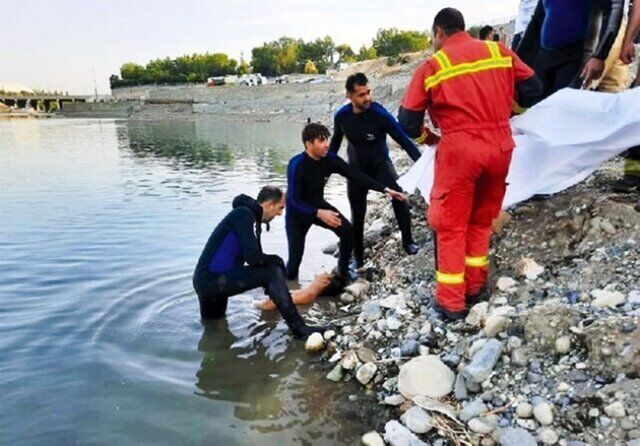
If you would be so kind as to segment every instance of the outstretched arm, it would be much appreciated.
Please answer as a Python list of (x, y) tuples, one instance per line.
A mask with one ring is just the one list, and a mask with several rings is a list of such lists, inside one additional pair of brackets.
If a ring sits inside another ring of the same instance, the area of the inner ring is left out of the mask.
[(411, 159), (415, 162), (420, 158), (421, 154), (413, 141), (409, 138), (396, 119), (385, 109), (382, 106), (376, 105), (375, 110), (380, 114), (386, 133), (404, 149)]

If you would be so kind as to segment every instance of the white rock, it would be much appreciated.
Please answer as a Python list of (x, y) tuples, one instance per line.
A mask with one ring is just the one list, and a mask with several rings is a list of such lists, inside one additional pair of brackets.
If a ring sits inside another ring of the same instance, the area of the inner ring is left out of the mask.
[(385, 430), (384, 440), (392, 446), (428, 446), (427, 443), (422, 442), (418, 437), (396, 420), (393, 420), (386, 423)]
[(358, 369), (356, 373), (356, 377), (359, 382), (364, 385), (368, 384), (373, 377), (377, 371), (377, 367), (375, 363), (370, 362), (363, 365)]
[(393, 309), (404, 308), (406, 307), (406, 303), (404, 299), (401, 295), (395, 294), (396, 295), (391, 295), (379, 301), (382, 308)]
[(534, 407), (533, 412), (534, 416), (539, 423), (543, 426), (547, 426), (553, 424), (553, 413), (552, 406), (546, 402), (542, 402)]
[(622, 402), (618, 401), (615, 402), (605, 407), (605, 413), (609, 416), (613, 418), (622, 418), (626, 416), (626, 411), (624, 406)]
[(517, 405), (516, 410), (516, 414), (518, 418), (528, 419), (529, 417), (530, 419), (533, 414), (533, 406), (528, 403), (524, 402)]
[(361, 440), (363, 446), (384, 446), (385, 444), (382, 438), (377, 432), (373, 431), (364, 435)]
[(481, 326), (484, 321), (486, 320), (488, 312), (488, 302), (480, 302), (472, 307), (469, 312), (465, 320), (466, 323), (472, 326)]
[(473, 357), (476, 353), (482, 349), (487, 342), (487, 339), (483, 338), (479, 339), (478, 339), (472, 343), (468, 350), (468, 355), (469, 357)]
[(393, 394), (395, 395), (390, 395), (385, 397), (384, 402), (386, 405), (397, 406), (403, 404), (406, 400), (402, 395), (398, 394)]
[(311, 334), (307, 339), (305, 343), (305, 350), (311, 353), (320, 351), (324, 345), (324, 340), (322, 334), (316, 332)]
[(546, 427), (538, 430), (538, 440), (544, 445), (553, 445), (557, 443), (559, 439), (558, 434), (551, 428)]
[(326, 341), (327, 339), (327, 341), (333, 338), (336, 334), (337, 333), (333, 330), (329, 330), (325, 331), (323, 336)]
[(602, 290), (596, 289), (591, 292), (591, 294), (594, 299), (591, 304), (593, 306), (597, 308), (606, 308), (604, 307), (614, 308), (619, 305), (626, 301), (625, 295), (618, 291)]
[(534, 280), (538, 278), (544, 271), (544, 267), (538, 264), (532, 259), (527, 258), (523, 258), (517, 263), (516, 268), (517, 273), (521, 276), (523, 276), (530, 280)]
[(326, 378), (334, 382), (338, 382), (342, 380), (343, 376), (343, 372), (342, 367), (340, 364), (336, 364), (336, 365), (326, 376)]
[(429, 432), (434, 426), (432, 417), (428, 415), (426, 411), (416, 405), (402, 415), (401, 418), (402, 423), (413, 432), (417, 434), (423, 434)]
[(454, 373), (442, 362), (438, 356), (432, 355), (427, 355), (414, 358), (400, 367), (398, 378), (398, 390), (406, 399), (412, 399), (419, 394), (433, 398), (439, 398), (452, 392), (455, 377)]
[(344, 291), (349, 294), (356, 298), (361, 298), (367, 293), (370, 288), (370, 283), (362, 279), (360, 279), (344, 288)]
[(469, 428), (474, 432), (484, 435), (488, 434), (492, 432), (496, 429), (496, 426), (484, 421), (482, 418), (472, 418), (468, 423)]
[(329, 359), (329, 363), (334, 363), (338, 361), (342, 358), (342, 353), (338, 351), (339, 352), (334, 353)]
[(394, 331), (398, 329), (402, 326), (402, 322), (394, 316), (391, 316), (386, 319), (387, 328), (390, 330)]
[(500, 291), (507, 292), (512, 292), (514, 291), (517, 284), (517, 282), (513, 279), (509, 277), (500, 277), (497, 282), (497, 287)]
[(420, 329), (419, 332), (422, 335), (426, 335), (430, 334), (432, 330), (432, 326), (430, 322), (425, 322)]
[(496, 336), (503, 331), (508, 327), (510, 322), (508, 318), (498, 315), (494, 315), (492, 314), (486, 319), (484, 329), (485, 334), (488, 338), (492, 338)]
[(344, 356), (341, 363), (342, 367), (347, 370), (353, 370), (359, 362), (356, 353), (353, 351), (348, 351)]
[(632, 290), (629, 294), (628, 299), (631, 304), (640, 304), (640, 290), (634, 289), (636, 290)]
[(571, 337), (569, 336), (562, 336), (558, 338), (557, 338), (555, 342), (555, 348), (557, 353), (562, 354), (566, 354), (570, 351), (571, 347)]
[(571, 389), (571, 385), (565, 382), (562, 382), (558, 384), (558, 391), (561, 392), (566, 392), (570, 390)]

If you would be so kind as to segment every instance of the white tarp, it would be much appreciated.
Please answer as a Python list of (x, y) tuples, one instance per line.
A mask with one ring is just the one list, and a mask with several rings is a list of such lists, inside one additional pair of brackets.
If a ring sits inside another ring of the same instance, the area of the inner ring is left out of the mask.
[[(527, 199), (536, 194), (551, 194), (559, 192), (585, 179), (603, 163), (633, 146), (640, 144), (640, 87), (620, 93), (603, 93), (570, 89), (563, 89), (530, 109), (526, 113), (510, 120), (516, 144), (507, 180), (509, 184), (503, 204), (504, 208)], [(428, 202), (433, 179), (435, 148), (426, 146), (422, 156), (398, 182), (405, 191), (413, 192), (417, 189)]]

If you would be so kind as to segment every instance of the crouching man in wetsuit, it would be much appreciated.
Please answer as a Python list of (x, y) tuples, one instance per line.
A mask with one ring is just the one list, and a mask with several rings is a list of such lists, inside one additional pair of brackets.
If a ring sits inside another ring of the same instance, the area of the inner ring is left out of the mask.
[(285, 205), (285, 198), (283, 193), (278, 187), (266, 186), (261, 189), (256, 200), (246, 195), (238, 195), (232, 202), (233, 210), (218, 224), (206, 244), (197, 264), (193, 277), (193, 285), (199, 300), (202, 319), (220, 318), (224, 317), (229, 297), (259, 287), (264, 287), (267, 294), (275, 304), (277, 308), (296, 337), (304, 339), (314, 332), (324, 332), (324, 327), (307, 326), (293, 303), (285, 278), (283, 261), (278, 255), (263, 254), (260, 240), (262, 223), (268, 223), (275, 217), (281, 215)]
[[(380, 104), (372, 101), (371, 92), (366, 75), (362, 73), (357, 73), (348, 77), (345, 86), (347, 96), (350, 102), (339, 109), (334, 118), (334, 132), (330, 144), (329, 152), (338, 153), (344, 136), (348, 142), (348, 157), (349, 165), (388, 187), (397, 190), (401, 190), (396, 181), (398, 177), (389, 156), (389, 149), (387, 145), (387, 135), (391, 136), (407, 153), (416, 162), (422, 155), (412, 140), (407, 136), (393, 116)], [(361, 268), (364, 263), (364, 225), (366, 212), (368, 188), (360, 182), (348, 180), (348, 196), (351, 209), (354, 234), (354, 255), (356, 267)], [(406, 202), (394, 200), (392, 206), (402, 237), (402, 244), (406, 254), (413, 255), (419, 251), (412, 238), (410, 209)]]
[(338, 265), (338, 273), (343, 282), (350, 282), (356, 278), (355, 273), (349, 269), (349, 262), (353, 248), (354, 234), (351, 224), (338, 210), (324, 199), (324, 189), (327, 178), (333, 173), (337, 173), (367, 189), (371, 189), (385, 194), (395, 200), (405, 201), (406, 196), (400, 192), (382, 184), (349, 165), (334, 153), (329, 151), (329, 130), (323, 125), (316, 123), (309, 123), (303, 130), (301, 137), (306, 150), (290, 160), (287, 171), (288, 189), (286, 204), (286, 228), (288, 240), (289, 254), (287, 266), (287, 278), (292, 280), (297, 278), (304, 250), (306, 236), (311, 226), (315, 224), (332, 231), (340, 238), (340, 251)]

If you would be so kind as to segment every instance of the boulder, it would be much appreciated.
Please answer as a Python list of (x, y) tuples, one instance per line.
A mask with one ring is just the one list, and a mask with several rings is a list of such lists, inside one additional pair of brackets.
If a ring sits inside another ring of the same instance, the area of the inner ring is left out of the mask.
[(419, 394), (433, 398), (439, 398), (452, 392), (455, 377), (454, 373), (441, 360), (438, 356), (432, 355), (426, 355), (414, 358), (400, 367), (398, 379), (398, 390), (406, 399), (412, 399)]

